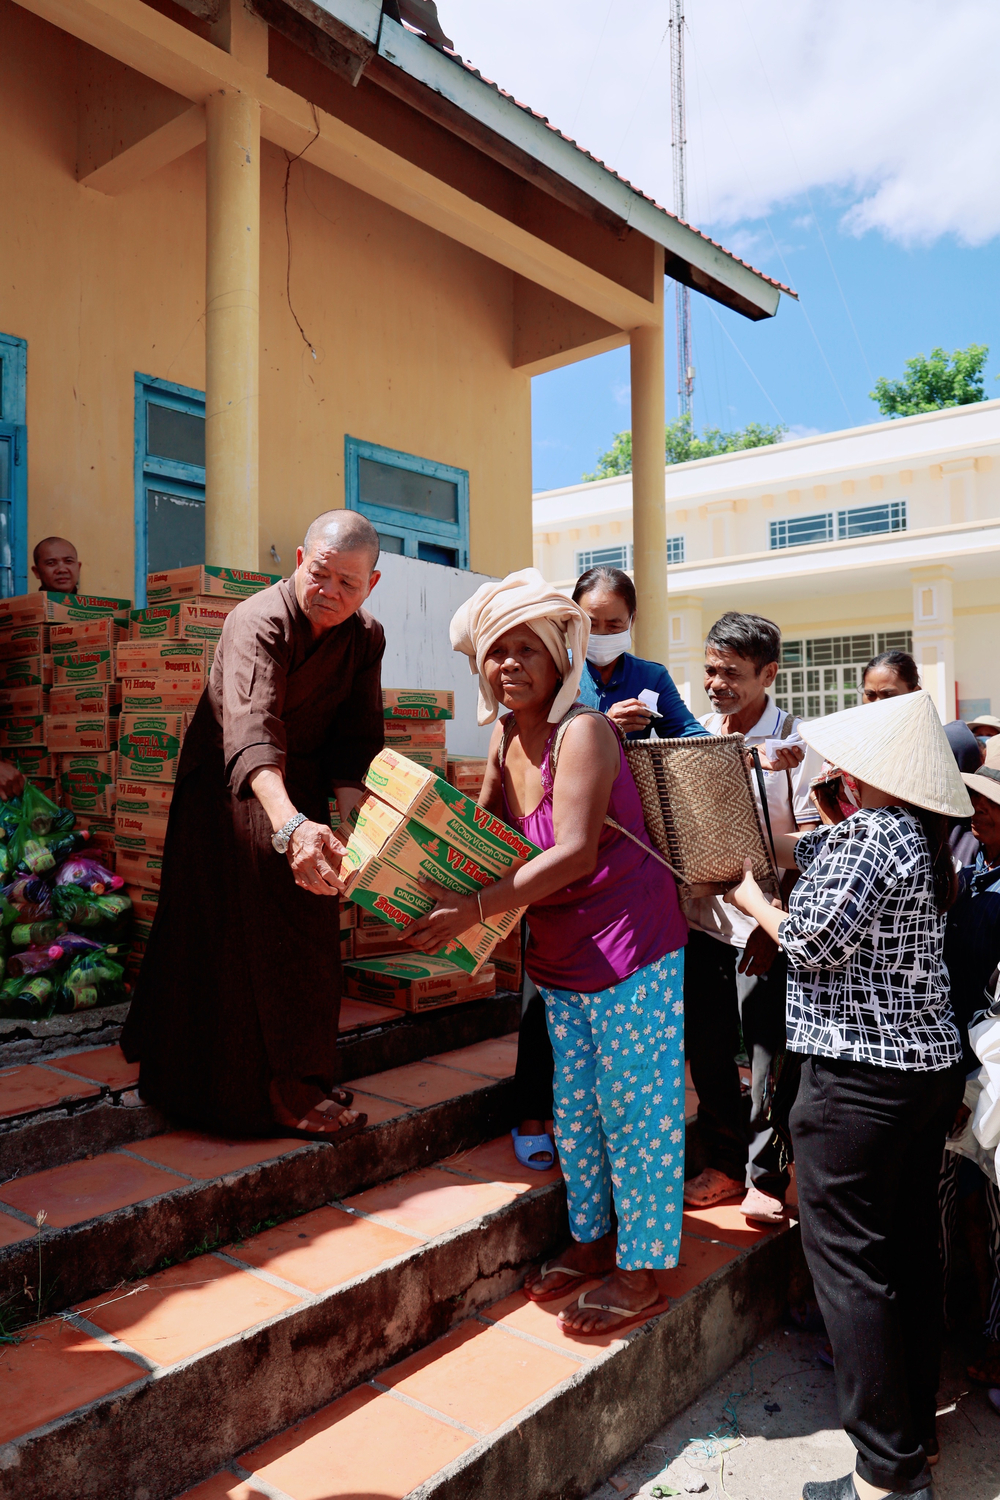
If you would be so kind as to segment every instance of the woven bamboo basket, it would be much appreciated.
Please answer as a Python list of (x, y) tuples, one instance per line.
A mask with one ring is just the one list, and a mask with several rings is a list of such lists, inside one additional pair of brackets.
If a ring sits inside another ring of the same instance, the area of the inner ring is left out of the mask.
[(759, 817), (751, 783), (742, 734), (625, 743), (625, 751), (642, 803), (646, 827), (653, 845), (683, 877), (682, 896), (686, 898), (720, 894), (743, 879), (745, 858), (752, 858), (754, 877), (769, 894), (778, 892), (778, 877)]

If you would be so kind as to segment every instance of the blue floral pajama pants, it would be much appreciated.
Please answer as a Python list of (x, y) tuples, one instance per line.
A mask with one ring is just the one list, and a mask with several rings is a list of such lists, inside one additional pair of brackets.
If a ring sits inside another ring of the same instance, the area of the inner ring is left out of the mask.
[(540, 987), (554, 1054), (554, 1125), (560, 1163), (566, 1181), (571, 1231), (577, 1242), (591, 1243), (610, 1232), (612, 1196), (618, 1221), (617, 1266), (627, 1270), (672, 1268), (678, 1264), (684, 1167), (683, 952), (677, 950), (606, 990), (590, 994)]

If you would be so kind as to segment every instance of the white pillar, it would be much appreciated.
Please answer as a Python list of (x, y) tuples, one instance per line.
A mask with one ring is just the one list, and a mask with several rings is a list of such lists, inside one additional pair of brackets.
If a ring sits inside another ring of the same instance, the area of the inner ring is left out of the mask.
[(933, 698), (943, 723), (947, 724), (955, 719), (957, 713), (955, 683), (954, 637), (952, 570), (945, 565), (911, 570), (913, 594), (913, 654), (919, 668), (922, 686)]

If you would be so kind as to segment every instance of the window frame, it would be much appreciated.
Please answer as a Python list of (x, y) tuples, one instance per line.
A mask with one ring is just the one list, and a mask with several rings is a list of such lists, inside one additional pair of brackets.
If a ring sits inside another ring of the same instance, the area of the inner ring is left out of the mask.
[[(865, 537), (891, 535), (908, 529), (908, 501), (904, 498), (839, 509), (837, 515), (837, 535), (839, 540), (852, 540)], [(851, 527), (860, 517), (873, 514), (880, 511), (885, 511), (888, 524), (876, 529), (852, 532)]]
[[(836, 539), (835, 517), (833, 511), (813, 513), (801, 516), (795, 515), (771, 520), (769, 524), (769, 550), (787, 550), (799, 547), (821, 545)], [(820, 537), (813, 537), (803, 540), (788, 540), (788, 529), (790, 525), (798, 523), (803, 525), (811, 521), (824, 521), (827, 535)], [(783, 534), (786, 540), (776, 539)]]
[(27, 341), (17, 336), (0, 333), (0, 360), (3, 366), (0, 381), (0, 435), (11, 440), (13, 449), (11, 471), (11, 528), (10, 545), (12, 594), (16, 596), (28, 592), (28, 441), (26, 408)]
[[(686, 535), (680, 534), (666, 537), (667, 566), (678, 566), (686, 562)], [(680, 554), (675, 556), (671, 555), (672, 549), (675, 554)]]
[[(574, 551), (575, 572), (578, 578), (594, 567), (604, 566), (617, 568), (622, 571), (631, 571), (633, 566), (633, 548), (632, 543), (627, 542), (617, 546), (596, 547)], [(619, 561), (612, 561), (605, 557), (598, 561), (594, 560), (596, 554), (617, 552), (621, 554)]]
[[(393, 449), (345, 434), (345, 506), (365, 516), (379, 531), (401, 536), (404, 548), (402, 555), (417, 558), (419, 542), (452, 548), (458, 555), (457, 568), (469, 571), (469, 472), (454, 466)], [(458, 522), (449, 522), (363, 501), (360, 496), (360, 459), (367, 459), (408, 472), (420, 474), (457, 485)]]
[(205, 392), (145, 374), (135, 372), (134, 465), (135, 508), (134, 513), (135, 555), (134, 586), (136, 608), (144, 608), (147, 602), (146, 587), (148, 570), (147, 487), (156, 488), (158, 480), (167, 491), (172, 486), (185, 498), (205, 498), (205, 468), (148, 454), (146, 404), (153, 397), (157, 403), (186, 413), (205, 417)]

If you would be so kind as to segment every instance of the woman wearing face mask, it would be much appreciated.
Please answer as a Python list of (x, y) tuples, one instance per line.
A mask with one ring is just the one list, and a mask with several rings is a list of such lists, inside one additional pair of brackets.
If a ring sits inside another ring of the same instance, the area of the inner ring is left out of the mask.
[(607, 714), (626, 737), (633, 740), (649, 738), (652, 729), (660, 738), (701, 737), (705, 731), (684, 704), (665, 666), (631, 655), (631, 635), (636, 612), (636, 591), (632, 579), (620, 569), (601, 565), (585, 571), (577, 581), (572, 598), (590, 618), (591, 632), (580, 688), (580, 702)]

